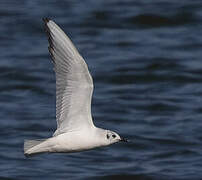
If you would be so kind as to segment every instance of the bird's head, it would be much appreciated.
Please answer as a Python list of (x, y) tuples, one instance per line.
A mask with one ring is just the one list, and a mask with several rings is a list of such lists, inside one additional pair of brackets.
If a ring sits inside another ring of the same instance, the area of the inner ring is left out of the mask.
[(108, 143), (108, 144), (112, 144), (118, 142), (130, 142), (128, 140), (122, 137), (118, 134), (115, 132), (108, 130), (106, 130), (106, 132), (105, 136), (106, 140)]

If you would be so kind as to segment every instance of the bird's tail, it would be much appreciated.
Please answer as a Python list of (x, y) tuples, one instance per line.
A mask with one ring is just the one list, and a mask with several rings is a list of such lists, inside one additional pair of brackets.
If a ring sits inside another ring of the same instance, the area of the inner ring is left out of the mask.
[(35, 140), (25, 140), (24, 143), (24, 152), (25, 156), (29, 156), (33, 154), (39, 153), (43, 153), (42, 152), (35, 150), (39, 148), (34, 148), (37, 146), (46, 140), (47, 139), (37, 139)]

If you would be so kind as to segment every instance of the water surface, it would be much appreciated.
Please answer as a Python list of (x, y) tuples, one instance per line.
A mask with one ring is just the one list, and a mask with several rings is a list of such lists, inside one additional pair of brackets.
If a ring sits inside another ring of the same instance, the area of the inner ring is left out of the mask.
[[(130, 179), (145, 180), (174, 179), (178, 180), (201, 179), (202, 175), (202, 80), (202, 36), (201, 32), (202, 26), (202, 2), (198, 0), (192, 1), (152, 1), (144, 0), (135, 2), (131, 0), (94, 1), (88, 0), (84, 2), (50, 0), (46, 1), (38, 1), (24, 0), (20, 2), (2, 0), (0, 4), (0, 117), (0, 179), (7, 179), (34, 180), (46, 179), (50, 180), (61, 179)], [(97, 126), (116, 131), (132, 140), (132, 142), (127, 144), (120, 143), (107, 147), (95, 149), (90, 151), (72, 154), (48, 154), (37, 156), (28, 159), (23, 156), (23, 139), (47, 138), (52, 135), (56, 127), (55, 116), (55, 77), (47, 48), (48, 44), (42, 21), (42, 17), (48, 17), (56, 21), (64, 30), (73, 41), (88, 64), (91, 73), (93, 77), (95, 86), (92, 107), (94, 121)]]

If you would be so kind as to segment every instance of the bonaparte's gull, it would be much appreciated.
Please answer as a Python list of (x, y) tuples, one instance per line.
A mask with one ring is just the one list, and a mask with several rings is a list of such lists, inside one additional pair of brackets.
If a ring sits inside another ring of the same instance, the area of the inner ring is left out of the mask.
[(92, 120), (91, 111), (91, 101), (93, 90), (93, 81), (88, 69), (87, 65), (82, 57), (74, 46), (72, 42), (55, 22), (47, 18), (44, 18), (45, 28), (48, 36), (49, 46), (48, 48), (52, 59), (56, 76), (56, 112), (57, 128), (52, 137), (47, 139), (31, 140), (25, 140), (24, 145), (24, 154), (28, 156), (33, 154), (49, 152), (78, 152), (98, 147), (105, 146), (121, 141), (127, 141), (126, 139), (122, 138), (115, 132), (95, 127)]

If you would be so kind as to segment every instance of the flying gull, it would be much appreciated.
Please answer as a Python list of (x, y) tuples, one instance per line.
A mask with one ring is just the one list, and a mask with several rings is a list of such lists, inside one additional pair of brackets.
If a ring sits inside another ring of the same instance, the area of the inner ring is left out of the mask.
[(49, 45), (48, 49), (53, 63), (56, 76), (56, 114), (57, 128), (52, 137), (47, 139), (25, 140), (24, 145), (24, 154), (27, 156), (40, 153), (61, 152), (65, 153), (78, 152), (95, 148), (109, 145), (120, 141), (127, 142), (127, 140), (121, 137), (116, 132), (99, 128), (94, 125), (91, 114), (91, 102), (93, 90), (93, 80), (90, 74), (86, 63), (71, 41), (58, 25), (53, 21), (47, 18), (44, 18), (45, 27), (48, 37)]

